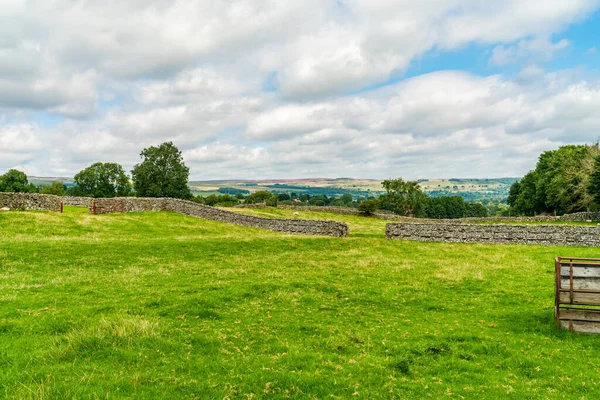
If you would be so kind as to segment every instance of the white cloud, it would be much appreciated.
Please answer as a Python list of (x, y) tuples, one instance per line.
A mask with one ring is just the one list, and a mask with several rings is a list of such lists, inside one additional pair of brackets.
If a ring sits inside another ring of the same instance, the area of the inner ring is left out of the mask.
[(32, 124), (19, 124), (15, 125), (0, 126), (0, 169), (7, 169), (15, 167), (20, 164), (28, 162), (32, 160), (36, 157), (36, 153), (42, 150), (42, 142), (38, 127)]
[[(577, 70), (548, 74), (539, 66), (571, 48), (568, 40), (555, 35), (597, 9), (600, 1), (522, 0), (483, 2), (476, 0), (322, 0), (184, 1), (146, 0), (93, 2), (10, 0), (0, 6), (0, 169), (16, 165), (50, 174), (72, 174), (94, 161), (118, 161), (130, 169), (142, 148), (171, 139), (182, 149), (195, 177), (348, 175), (377, 177), (399, 175), (410, 177), (442, 175), (508, 175), (522, 173), (541, 149), (567, 142), (596, 140), (600, 123), (594, 116), (599, 104), (598, 81), (581, 75)], [(500, 74), (484, 77), (458, 71), (441, 71), (409, 79), (377, 89), (367, 90), (393, 78), (397, 81), (412, 63), (428, 52), (453, 51), (474, 43), (489, 46), (492, 66), (527, 64), (514, 80)], [(263, 85), (278, 89), (269, 93)]]

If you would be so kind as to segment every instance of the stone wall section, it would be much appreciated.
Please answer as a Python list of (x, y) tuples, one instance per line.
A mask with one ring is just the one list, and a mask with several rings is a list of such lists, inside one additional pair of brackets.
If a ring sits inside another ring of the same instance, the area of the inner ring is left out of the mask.
[[(95, 210), (96, 214), (123, 212), (168, 211), (205, 219), (235, 224), (243, 226), (254, 227), (280, 232), (297, 234), (320, 235), (338, 237), (348, 237), (348, 225), (336, 221), (289, 219), (279, 219), (263, 218), (241, 214), (184, 200), (165, 198), (114, 198), (112, 199), (95, 199)], [(90, 208), (90, 212), (94, 212), (93, 204)]]
[(64, 205), (68, 206), (85, 207), (89, 208), (91, 205), (94, 199), (89, 197), (66, 196), (65, 196), (61, 198)]
[(566, 214), (560, 217), (559, 216), (559, 220), (565, 221), (580, 222), (584, 222), (589, 221), (596, 222), (600, 221), (600, 212), (580, 212), (578, 213)]
[[(585, 213), (567, 214), (560, 217), (556, 216), (546, 215), (515, 217), (469, 217), (457, 219), (439, 219), (417, 218), (399, 215), (387, 210), (380, 210), (368, 216), (374, 218), (407, 222), (438, 224), (458, 224), (478, 222), (500, 223), (533, 222), (572, 221), (576, 222), (595, 221), (600, 221), (600, 213)], [(356, 208), (335, 206), (310, 206), (278, 205), (277, 208), (299, 211), (324, 212), (345, 215), (355, 215), (366, 216), (360, 212)]]
[(61, 197), (53, 195), (49, 195), (30, 193), (0, 193), (0, 208), (8, 208), (11, 210), (35, 210), (60, 212)]
[(431, 242), (480, 243), (503, 243), (572, 246), (593, 247), (600, 246), (600, 227), (592, 226), (546, 225), (518, 225), (496, 224), (485, 225), (469, 224), (438, 224), (416, 223), (387, 223), (386, 228), (386, 238), (391, 239)]

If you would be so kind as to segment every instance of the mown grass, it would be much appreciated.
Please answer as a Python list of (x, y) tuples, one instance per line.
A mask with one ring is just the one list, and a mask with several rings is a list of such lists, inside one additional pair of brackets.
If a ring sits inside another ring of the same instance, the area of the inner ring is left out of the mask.
[(163, 213), (92, 216), (79, 209), (67, 208), (66, 213), (0, 212), (0, 398), (364, 398), (599, 398), (600, 338), (556, 330), (553, 320), (553, 258), (558, 255), (588, 257), (598, 256), (598, 249), (505, 245), (455, 244), (386, 241), (380, 229), (385, 221), (327, 214), (326, 218), (347, 221), (355, 232), (349, 239), (294, 236)]

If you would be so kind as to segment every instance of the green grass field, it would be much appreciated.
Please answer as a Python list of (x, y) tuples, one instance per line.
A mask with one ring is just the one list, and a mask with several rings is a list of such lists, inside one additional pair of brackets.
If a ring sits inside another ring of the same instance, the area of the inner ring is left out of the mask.
[(345, 239), (288, 235), (164, 213), (89, 215), (85, 209), (67, 208), (65, 214), (34, 212), (0, 212), (0, 398), (76, 399), (105, 398), (247, 398), (459, 398), (594, 399), (600, 397), (600, 338), (556, 330), (553, 319), (553, 258), (558, 255), (586, 257), (599, 256), (597, 249), (504, 245), (454, 244), (389, 241), (383, 237), (384, 220), (321, 213), (300, 216), (343, 220), (350, 225), (351, 237)]

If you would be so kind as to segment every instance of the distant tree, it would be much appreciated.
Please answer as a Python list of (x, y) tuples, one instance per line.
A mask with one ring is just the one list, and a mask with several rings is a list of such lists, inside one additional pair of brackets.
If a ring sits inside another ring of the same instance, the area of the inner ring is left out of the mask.
[(310, 198), (310, 196), (306, 194), (300, 194), (299, 199), (302, 202), (307, 202)]
[(74, 179), (77, 189), (72, 191), (75, 195), (92, 197), (97, 198), (108, 198), (124, 196), (130, 196), (132, 189), (131, 184), (121, 165), (114, 163), (105, 163), (97, 162), (86, 168), (75, 175)]
[(314, 196), (311, 196), (309, 200), (308, 201), (310, 205), (319, 206), (324, 206), (329, 204), (330, 200), (326, 195), (318, 195)]
[(425, 206), (426, 196), (422, 191), (419, 185), (416, 181), (407, 181), (400, 178), (392, 180), (386, 180), (382, 182), (382, 186), (386, 190), (386, 194), (382, 195), (380, 199), (382, 206), (381, 208), (387, 209), (401, 215), (410, 216), (421, 217), (425, 215), (424, 206)]
[(379, 201), (377, 200), (371, 199), (373, 200), (364, 200), (359, 204), (358, 208), (359, 212), (365, 214), (369, 215), (374, 213), (379, 207)]
[(265, 202), (266, 205), (269, 206), (273, 207), (277, 207), (278, 203), (278, 199), (277, 195), (273, 194), (271, 197), (266, 199)]
[(172, 142), (166, 142), (156, 147), (152, 146), (143, 150), (139, 155), (144, 159), (140, 164), (136, 164), (132, 171), (132, 176), (136, 192), (139, 197), (165, 197), (185, 199), (190, 199), (193, 197), (188, 185), (189, 173), (189, 168), (184, 164), (181, 152)]
[(352, 204), (354, 200), (352, 195), (348, 193), (344, 194), (338, 199), (340, 200), (346, 205)]
[(466, 206), (464, 200), (459, 196), (449, 196), (444, 199), (446, 204), (445, 205), (447, 216), (447, 218), (451, 219), (455, 219), (464, 218), (466, 215)]
[(55, 181), (51, 183), (53, 184), (41, 186), (39, 192), (42, 194), (50, 194), (60, 196), (64, 196), (66, 192), (66, 186), (61, 182), (59, 181)]
[(35, 185), (28, 183), (27, 175), (23, 172), (15, 169), (11, 169), (0, 177), (0, 192), (34, 193), (36, 189)]
[(479, 203), (472, 203), (468, 202), (470, 203), (466, 203), (466, 217), (477, 217), (481, 218), (488, 217), (489, 214), (488, 209), (483, 204)]
[(204, 199), (204, 204), (211, 206), (219, 206), (232, 207), (238, 204), (239, 202), (237, 198), (233, 196), (227, 194), (223, 195), (216, 195), (214, 194), (209, 196)]
[(511, 205), (511, 211), (516, 215), (521, 215), (532, 216), (544, 209), (543, 205), (537, 202), (541, 197), (537, 195), (536, 178), (536, 174), (532, 171), (523, 177), (519, 184), (519, 190), (518, 194)]
[(441, 197), (434, 198), (428, 198), (426, 202), (425, 209), (425, 217), (433, 219), (443, 219), (447, 218), (447, 213), (446, 208), (443, 201)]
[(510, 207), (514, 207), (516, 203), (520, 193), (521, 189), (521, 185), (519, 181), (513, 183), (509, 191), (509, 194), (507, 199), (507, 203)]
[(253, 193), (246, 197), (245, 202), (247, 204), (253, 204), (264, 203), (271, 206), (274, 200), (276, 205), (277, 195), (266, 191), (258, 191)]
[(199, 195), (191, 197), (191, 201), (192, 201), (199, 204), (206, 204), (206, 200), (203, 196)]
[(286, 193), (279, 193), (278, 196), (278, 201), (286, 201), (291, 199), (290, 195)]

